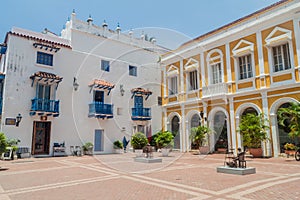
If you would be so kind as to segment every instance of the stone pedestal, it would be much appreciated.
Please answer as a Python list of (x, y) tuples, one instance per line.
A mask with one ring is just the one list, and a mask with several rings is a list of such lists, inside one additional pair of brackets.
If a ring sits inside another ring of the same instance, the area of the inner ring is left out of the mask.
[(218, 174), (219, 173), (223, 173), (232, 174), (240, 175), (255, 174), (256, 172), (256, 168), (251, 167), (245, 168), (234, 168), (226, 166), (221, 166), (217, 167), (217, 169)]
[(160, 158), (149, 158), (139, 157), (135, 157), (134, 160), (135, 162), (150, 163), (158, 163), (162, 162), (162, 159)]

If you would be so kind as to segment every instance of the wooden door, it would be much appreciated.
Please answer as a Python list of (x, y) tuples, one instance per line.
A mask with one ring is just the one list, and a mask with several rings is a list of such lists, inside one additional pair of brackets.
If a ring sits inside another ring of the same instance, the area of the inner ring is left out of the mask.
[(34, 122), (33, 129), (33, 135), (32, 150), (33, 154), (49, 154), (50, 140), (51, 122)]

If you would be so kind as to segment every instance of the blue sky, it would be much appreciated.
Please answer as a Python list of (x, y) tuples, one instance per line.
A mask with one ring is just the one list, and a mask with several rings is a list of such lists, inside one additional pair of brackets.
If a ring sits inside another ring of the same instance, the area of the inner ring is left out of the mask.
[[(63, 26), (70, 15), (73, 9), (75, 9), (77, 17), (82, 20), (86, 20), (91, 15), (94, 20), (94, 24), (101, 25), (104, 19), (108, 24), (110, 29), (114, 30), (119, 22), (123, 32), (132, 29), (136, 33), (143, 30), (147, 35), (157, 37), (158, 43), (169, 40), (167, 45), (172, 48), (186, 40), (191, 39), (235, 20), (276, 2), (278, 0), (187, 0), (183, 1), (175, 0), (153, 0), (149, 1), (133, 0), (129, 0), (123, 1), (119, 0), (107, 0), (105, 1), (99, 0), (12, 0), (12, 1), (6, 0), (1, 3), (0, 39), (0, 43), (3, 43), (6, 33), (14, 26), (40, 32), (45, 28), (59, 34)], [(168, 44), (174, 42), (174, 45)]]

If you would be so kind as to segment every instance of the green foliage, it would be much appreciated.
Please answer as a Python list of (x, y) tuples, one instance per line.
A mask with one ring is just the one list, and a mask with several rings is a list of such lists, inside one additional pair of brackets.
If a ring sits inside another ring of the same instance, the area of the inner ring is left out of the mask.
[(83, 147), (83, 151), (88, 151), (92, 149), (94, 145), (90, 142), (86, 142), (82, 147)]
[(291, 143), (287, 143), (284, 145), (284, 149), (287, 150), (295, 150), (296, 148), (297, 147), (293, 144)]
[(7, 144), (6, 137), (4, 133), (0, 133), (0, 154), (4, 153), (6, 150)]
[(12, 147), (13, 149), (13, 151), (17, 151), (18, 147), (17, 146), (20, 141), (19, 139), (8, 139), (7, 141), (7, 145), (8, 147)]
[(123, 149), (123, 145), (121, 141), (118, 140), (113, 143), (114, 147), (114, 149)]
[(190, 138), (193, 143), (195, 144), (196, 148), (198, 148), (204, 144), (206, 136), (212, 131), (208, 128), (209, 127), (203, 125), (203, 126), (201, 125), (197, 127), (193, 127), (191, 130)]
[(280, 108), (278, 111), (279, 124), (283, 126), (287, 126), (290, 130), (289, 135), (290, 138), (300, 137), (300, 103), (291, 103), (289, 107), (285, 108)]
[(172, 148), (174, 145), (174, 137), (172, 133), (168, 131), (160, 131), (156, 133), (155, 141), (158, 148)]
[(146, 136), (142, 133), (140, 132), (135, 133), (132, 137), (131, 142), (132, 147), (135, 149), (143, 149), (143, 147), (144, 147), (148, 144), (148, 140)]
[(248, 114), (242, 116), (239, 126), (239, 129), (240, 133), (243, 137), (243, 145), (250, 148), (260, 148), (261, 146), (261, 142), (267, 140), (268, 140), (267, 133), (268, 128), (269, 130), (269, 126), (267, 124), (268, 121), (265, 118), (263, 114), (259, 114), (259, 115), (252, 113), (246, 113)]

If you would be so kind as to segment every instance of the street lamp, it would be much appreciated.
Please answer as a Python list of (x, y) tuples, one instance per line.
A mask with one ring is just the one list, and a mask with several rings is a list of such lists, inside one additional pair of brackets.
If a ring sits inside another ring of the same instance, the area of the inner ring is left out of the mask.
[(22, 117), (20, 113), (19, 113), (16, 117), (16, 125), (18, 128), (20, 121), (21, 123)]

